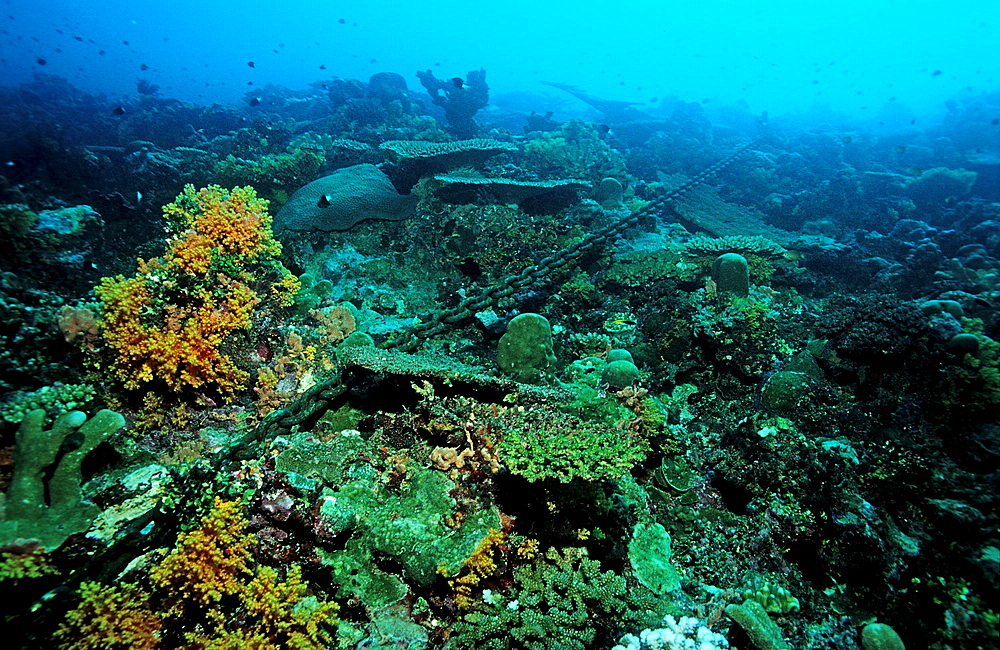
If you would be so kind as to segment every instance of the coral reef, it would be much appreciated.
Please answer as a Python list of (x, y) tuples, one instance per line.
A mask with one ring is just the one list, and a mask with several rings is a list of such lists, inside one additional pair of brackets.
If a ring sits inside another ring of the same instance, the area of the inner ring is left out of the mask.
[(987, 142), (1000, 96), (970, 91), (936, 120), (895, 127), (821, 113), (767, 118), (740, 106), (663, 96), (642, 106), (552, 81), (584, 106), (523, 92), (488, 99), (483, 71), (447, 81), (419, 72), (426, 96), (392, 71), (321, 80), (302, 90), (250, 83), (237, 105), (202, 106), (169, 98), (170, 86), (152, 71), (117, 105), (46, 73), (0, 93), (6, 134), (0, 192), (0, 490), (0, 577), (8, 594), (4, 641), (12, 647), (117, 648), (728, 648), (994, 648), (998, 637), (996, 496), (1000, 392), (1000, 169)]

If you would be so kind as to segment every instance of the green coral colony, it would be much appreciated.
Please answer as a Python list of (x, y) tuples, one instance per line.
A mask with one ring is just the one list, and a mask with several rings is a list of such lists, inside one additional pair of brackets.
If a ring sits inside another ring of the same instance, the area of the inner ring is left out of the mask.
[[(139, 207), (151, 225), (112, 233), (113, 205), (33, 211), (39, 197), (7, 187), (0, 217), (6, 252), (0, 296), (3, 460), (0, 577), (9, 596), (5, 619), (24, 648), (494, 648), (498, 649), (651, 648), (996, 648), (998, 541), (995, 534), (996, 413), (1000, 411), (997, 222), (984, 220), (968, 236), (939, 225), (998, 205), (968, 202), (977, 173), (943, 166), (908, 172), (864, 168), (847, 136), (767, 134), (751, 144), (716, 135), (700, 106), (682, 103), (641, 140), (630, 128), (532, 114), (525, 137), (472, 120), (486, 101), (485, 71), (454, 82), (418, 75), (446, 123), (431, 118), (397, 74), (334, 82), (323, 93), (327, 114), (191, 135), (201, 116), (165, 106), (142, 115), (187, 123), (174, 144), (139, 140), (90, 152), (97, 166), (127, 155), (139, 174), (162, 174)], [(144, 256), (104, 254), (88, 277), (60, 281), (74, 254), (88, 260), (106, 239)], [(280, 113), (296, 103), (272, 88), (252, 100)], [(862, 203), (882, 211), (848, 228), (833, 223)], [(794, 178), (837, 177), (836, 189), (804, 189)], [(565, 87), (600, 111), (612, 105)], [(813, 160), (838, 157), (835, 173)]]

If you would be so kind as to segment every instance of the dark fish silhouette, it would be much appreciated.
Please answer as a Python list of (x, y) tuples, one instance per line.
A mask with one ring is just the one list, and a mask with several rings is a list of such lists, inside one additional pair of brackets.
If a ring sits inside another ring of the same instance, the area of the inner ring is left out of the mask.
[(253, 107), (258, 105), (261, 103), (261, 99), (257, 97), (255, 97), (248, 100), (248, 102), (249, 106)]
[(248, 67), (255, 68), (255, 63), (254, 61), (250, 61), (247, 63)]
[(112, 114), (116, 116), (120, 116), (125, 114), (126, 112), (124, 108), (121, 105), (117, 106), (112, 110)]
[(44, 58), (40, 57), (36, 57), (36, 61), (38, 65), (45, 65), (48, 63), (47, 62)]
[(322, 208), (328, 208), (332, 203), (329, 196), (324, 194), (325, 195), (321, 195), (317, 202), (317, 207)]
[(452, 84), (457, 88), (463, 88), (464, 84), (464, 80), (462, 78), (456, 77), (451, 79)]

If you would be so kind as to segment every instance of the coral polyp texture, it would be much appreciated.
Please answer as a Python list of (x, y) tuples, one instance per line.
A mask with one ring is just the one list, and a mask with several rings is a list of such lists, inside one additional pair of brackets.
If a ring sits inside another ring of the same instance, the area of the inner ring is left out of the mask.
[(298, 287), (294, 277), (276, 260), (282, 246), (272, 237), (267, 202), (258, 198), (252, 188), (246, 187), (226, 191), (216, 185), (197, 190), (189, 184), (175, 201), (162, 208), (170, 236), (164, 256), (139, 261), (136, 275), (128, 279), (122, 276), (104, 278), (94, 292), (101, 302), (99, 324), (103, 339), (114, 354), (110, 370), (127, 391), (159, 387), (176, 394), (197, 390), (217, 390), (226, 400), (245, 390), (249, 374), (236, 357), (241, 343), (240, 335), (252, 327), (255, 310), (268, 303), (274, 306), (289, 306)]

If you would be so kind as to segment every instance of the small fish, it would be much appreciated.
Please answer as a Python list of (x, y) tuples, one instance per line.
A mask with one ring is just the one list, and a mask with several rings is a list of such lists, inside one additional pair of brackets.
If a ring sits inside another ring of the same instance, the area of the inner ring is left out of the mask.
[(378, 61), (374, 58), (372, 58), (371, 60), (370, 58), (370, 63), (373, 64), (377, 62)]
[(11, 167), (15, 165), (14, 161), (6, 161), (5, 163), (4, 161), (4, 166)]
[(1000, 125), (1000, 118), (995, 118), (989, 123), (992, 125), (997, 126), (995, 125)]
[(43, 65), (43, 66), (47, 64), (47, 62), (44, 58), (40, 57), (36, 57), (36, 63), (39, 65)]
[(319, 69), (324, 70), (326, 70), (326, 68), (325, 64), (321, 64), (319, 67)]
[(441, 66), (441, 64), (440, 62), (436, 62), (435, 61), (434, 66), (439, 67)]
[(106, 53), (106, 51), (104, 50), (99, 50), (98, 54), (101, 56), (105, 55)]
[(73, 36), (74, 40), (81, 42), (83, 42), (84, 39), (80, 36)]
[(842, 136), (841, 140), (843, 144), (850, 144), (852, 141), (852, 136), (850, 135), (844, 135), (846, 136)]
[(611, 126), (604, 124), (597, 124), (596, 129), (598, 132), (599, 136), (603, 137), (608, 135), (611, 130)]
[(934, 70), (932, 73), (932, 76), (938, 76), (942, 74), (942, 70), (938, 70)]
[(118, 105), (112, 110), (112, 114), (116, 116), (120, 116), (125, 114), (126, 112), (124, 108), (120, 105)]
[(341, 18), (336, 21), (340, 24), (346, 24), (346, 20), (343, 18)]
[(451, 79), (452, 84), (457, 88), (461, 89), (464, 85), (464, 81), (463, 79), (458, 77), (455, 77)]
[(136, 204), (138, 205), (142, 200), (143, 196), (141, 192), (140, 191), (136, 191)]
[(261, 99), (258, 97), (254, 97), (249, 100), (248, 101), (249, 106), (253, 107), (258, 105), (261, 103)]
[(122, 43), (123, 45), (128, 46), (130, 45), (129, 41), (127, 40), (123, 40)]
[(894, 151), (899, 154), (901, 154), (906, 153), (907, 149), (908, 148), (904, 145), (895, 145), (894, 147)]
[(249, 66), (247, 67), (255, 68), (255, 62), (253, 61), (248, 61), (247, 65)]
[(140, 67), (140, 70), (145, 71), (149, 69), (149, 67), (147, 64), (143, 63)]
[(322, 208), (326, 208), (331, 207), (332, 203), (329, 195), (323, 194), (317, 202), (317, 207)]

